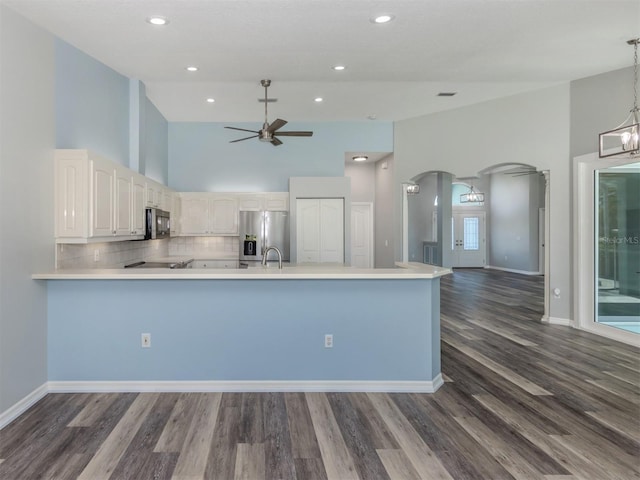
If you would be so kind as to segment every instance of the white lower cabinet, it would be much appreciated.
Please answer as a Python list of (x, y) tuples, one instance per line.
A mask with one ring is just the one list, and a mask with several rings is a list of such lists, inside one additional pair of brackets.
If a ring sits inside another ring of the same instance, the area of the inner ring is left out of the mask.
[(195, 260), (192, 264), (193, 268), (206, 268), (229, 269), (234, 269), (238, 268), (238, 260)]
[(296, 250), (298, 263), (344, 263), (344, 199), (312, 199), (297, 199), (296, 206)]

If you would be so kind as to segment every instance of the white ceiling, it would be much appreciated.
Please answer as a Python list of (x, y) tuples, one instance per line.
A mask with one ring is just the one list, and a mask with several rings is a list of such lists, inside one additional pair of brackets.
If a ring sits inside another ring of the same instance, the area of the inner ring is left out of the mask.
[[(634, 51), (625, 41), (640, 36), (640, 0), (171, 0), (0, 0), (2, 3), (124, 75), (144, 81), (149, 97), (169, 121), (262, 122), (264, 106), (256, 101), (264, 94), (259, 79), (270, 78), (273, 82), (269, 96), (279, 98), (277, 103), (269, 104), (269, 117), (303, 121), (364, 120), (372, 114), (379, 120), (396, 120), (471, 104), (631, 66)], [(369, 18), (382, 12), (395, 14), (394, 22), (376, 26)], [(171, 22), (163, 27), (152, 26), (144, 20), (151, 15), (163, 15)], [(459, 92), (455, 97), (436, 97), (440, 91)], [(336, 73), (330, 67), (343, 62), (348, 69)], [(185, 70), (186, 65), (197, 65), (201, 70), (192, 74)], [(318, 104), (312, 100), (319, 95), (326, 100)], [(205, 102), (207, 96), (217, 99), (212, 105)]]

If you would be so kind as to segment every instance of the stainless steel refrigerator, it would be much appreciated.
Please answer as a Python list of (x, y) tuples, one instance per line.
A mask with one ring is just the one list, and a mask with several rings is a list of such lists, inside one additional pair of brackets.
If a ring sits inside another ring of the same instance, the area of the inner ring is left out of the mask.
[[(263, 253), (267, 247), (275, 246), (282, 252), (282, 261), (289, 261), (290, 255), (289, 230), (289, 213), (284, 211), (239, 211), (239, 258), (241, 262), (262, 262)], [(274, 251), (269, 253), (268, 261), (277, 261), (277, 255)]]

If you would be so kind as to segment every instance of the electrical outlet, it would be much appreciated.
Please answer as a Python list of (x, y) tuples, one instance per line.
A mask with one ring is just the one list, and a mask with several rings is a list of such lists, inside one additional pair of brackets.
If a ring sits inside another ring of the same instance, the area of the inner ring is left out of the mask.
[(99, 249), (95, 249), (94, 252), (94, 262), (98, 262), (100, 258), (100, 253)]
[(149, 333), (142, 333), (141, 336), (141, 347), (144, 348), (150, 348), (151, 346), (151, 334)]
[(333, 346), (333, 335), (331, 334), (326, 334), (325, 337), (325, 345), (324, 343), (325, 348), (332, 348)]

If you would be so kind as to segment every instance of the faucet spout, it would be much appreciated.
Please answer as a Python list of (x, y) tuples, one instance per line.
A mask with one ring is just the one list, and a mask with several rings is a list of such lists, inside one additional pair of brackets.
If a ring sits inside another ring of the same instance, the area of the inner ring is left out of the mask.
[(276, 253), (278, 257), (278, 268), (282, 270), (282, 254), (280, 250), (275, 246), (270, 246), (265, 249), (262, 259), (262, 265), (266, 267), (268, 253), (273, 249)]

